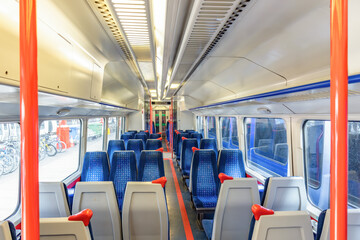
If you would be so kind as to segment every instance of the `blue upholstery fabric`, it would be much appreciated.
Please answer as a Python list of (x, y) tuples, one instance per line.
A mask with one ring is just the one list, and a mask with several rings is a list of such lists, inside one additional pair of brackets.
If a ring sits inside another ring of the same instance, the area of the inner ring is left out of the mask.
[(63, 183), (63, 188), (65, 193), (66, 199), (67, 202), (69, 207), (70, 213), (72, 212), (72, 200), (73, 198), (70, 199), (67, 189), (67, 187), (65, 183)]
[(194, 147), (198, 148), (197, 141), (196, 139), (186, 139), (182, 141), (182, 149), (180, 163), (181, 168), (183, 175), (188, 176), (190, 175), (190, 171), (191, 163), (193, 155), (192, 147)]
[(150, 181), (155, 180), (161, 177), (165, 176), (164, 169), (163, 159), (163, 155), (161, 151), (144, 150), (141, 154), (139, 166), (138, 171), (138, 181)]
[(143, 144), (143, 148), (145, 148), (145, 144), (147, 139), (147, 135), (143, 132), (139, 133), (135, 134), (135, 135), (134, 139), (138, 139), (142, 140)]
[(261, 205), (265, 204), (264, 203), (265, 197), (267, 192), (269, 180), (270, 180), (270, 177), (265, 180), (264, 189), (261, 200)]
[(137, 168), (139, 166), (141, 151), (144, 149), (142, 140), (140, 139), (132, 139), (128, 141), (127, 150), (131, 150), (135, 152), (136, 159), (136, 163)]
[(138, 133), (143, 134), (147, 135), (146, 136), (146, 139), (148, 139), (150, 135), (149, 131), (146, 131), (142, 130)]
[(316, 240), (320, 240), (321, 235), (323, 228), (323, 226), (327, 210), (323, 210), (320, 214), (318, 220), (317, 229)]
[(120, 140), (123, 140), (125, 145), (125, 149), (127, 146), (128, 140), (133, 138), (131, 134), (127, 133), (123, 134), (122, 134), (120, 138), (122, 139)]
[(189, 134), (187, 133), (180, 133), (178, 136), (178, 146), (177, 150), (178, 148), (177, 155), (177, 160), (180, 160), (180, 158), (182, 150), (182, 137), (188, 138), (189, 136)]
[(98, 152), (86, 152), (84, 159), (84, 161), (80, 180), (83, 181), (108, 181), (109, 177), (109, 166), (107, 154), (108, 153), (100, 151)]
[(255, 222), (255, 218), (253, 216), (251, 221), (249, 233), (248, 240), (252, 240), (253, 231), (254, 231)]
[(218, 153), (218, 150), (216, 142), (216, 139), (201, 139), (200, 144), (200, 149), (211, 149), (215, 151), (215, 156), (217, 160)]
[(202, 225), (207, 238), (208, 239), (210, 240), (212, 236), (213, 226), (213, 220), (211, 219), (203, 219), (202, 221)]
[(135, 155), (134, 151), (118, 151), (113, 154), (113, 160), (111, 166), (110, 177), (110, 181), (113, 181), (118, 202), (120, 212), (122, 211), (122, 207), (123, 199), (125, 192), (126, 185), (128, 181), (136, 181), (137, 175), (136, 162)]
[(146, 142), (146, 148), (144, 149), (149, 150), (156, 150), (162, 147), (162, 143), (161, 140), (152, 139), (148, 139)]
[(220, 151), (218, 162), (218, 172), (221, 173), (225, 173), (225, 174), (235, 178), (239, 178), (246, 177), (245, 170), (245, 168), (242, 154), (241, 150), (235, 149), (224, 149)]
[(137, 132), (133, 131), (129, 131), (124, 133), (125, 134), (131, 135), (131, 138), (132, 140)]
[(110, 163), (111, 166), (112, 157), (114, 152), (115, 151), (120, 151), (125, 150), (125, 144), (124, 140), (110, 140), (108, 144), (108, 148), (107, 151)]
[(194, 152), (192, 165), (191, 170), (191, 185), (192, 191), (194, 204), (196, 208), (212, 208), (216, 207), (217, 200), (219, 187), (219, 182), (216, 163), (215, 152), (212, 150), (198, 150)]
[(174, 135), (173, 143), (174, 151), (177, 156), (178, 141), (178, 139), (179, 133), (178, 135), (175, 131), (174, 133), (173, 137)]
[(166, 126), (166, 138), (169, 142), (170, 140), (170, 126), (169, 121), (167, 121)]
[(154, 134), (150, 134), (149, 140), (150, 139), (157, 139), (161, 137), (161, 134), (155, 133)]
[(201, 133), (194, 132), (190, 134), (190, 138), (196, 138), (198, 142), (198, 146), (200, 146), (200, 142), (203, 137)]
[(7, 221), (8, 223), (11, 236), (12, 240), (16, 240), (17, 239), (16, 234), (16, 230), (13, 223), (9, 221)]

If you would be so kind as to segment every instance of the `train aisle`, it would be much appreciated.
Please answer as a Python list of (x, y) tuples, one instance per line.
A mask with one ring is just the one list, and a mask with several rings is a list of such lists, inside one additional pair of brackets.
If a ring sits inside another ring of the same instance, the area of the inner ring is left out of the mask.
[(200, 228), (197, 223), (195, 210), (191, 206), (191, 199), (190, 194), (182, 180), (181, 174), (177, 166), (175, 161), (171, 159), (171, 153), (164, 152), (164, 165), (165, 175), (168, 181), (166, 185), (166, 194), (170, 225), (170, 240), (197, 239), (206, 239), (205, 233)]

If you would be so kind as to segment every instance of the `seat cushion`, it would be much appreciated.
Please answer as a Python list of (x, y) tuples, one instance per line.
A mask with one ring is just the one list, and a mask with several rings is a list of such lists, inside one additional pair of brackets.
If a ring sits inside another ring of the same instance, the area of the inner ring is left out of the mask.
[(202, 225), (207, 238), (208, 239), (210, 240), (212, 236), (213, 226), (213, 220), (209, 219), (203, 219), (202, 221)]

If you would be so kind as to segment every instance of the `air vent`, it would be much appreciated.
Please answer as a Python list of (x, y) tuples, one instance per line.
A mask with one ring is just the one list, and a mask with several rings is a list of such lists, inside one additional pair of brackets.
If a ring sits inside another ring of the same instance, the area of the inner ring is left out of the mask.
[(179, 53), (176, 59), (173, 74), (169, 83), (167, 83), (168, 86), (173, 83), (180, 83), (180, 87), (173, 91), (168, 88), (167, 95), (174, 95), (183, 86), (186, 81), (221, 39), (241, 13), (248, 5), (251, 0), (203, 0), (201, 1), (195, 1), (186, 30), (185, 35), (182, 41)]

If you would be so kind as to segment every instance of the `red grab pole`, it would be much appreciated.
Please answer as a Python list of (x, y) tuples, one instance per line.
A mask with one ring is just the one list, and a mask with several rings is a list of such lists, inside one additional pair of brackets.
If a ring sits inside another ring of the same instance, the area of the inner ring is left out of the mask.
[(331, 85), (330, 89), (331, 99), (331, 157), (330, 174), (331, 180), (330, 203), (330, 240), (340, 240), (347, 239), (347, 224), (348, 168), (348, 54), (348, 0), (331, 0), (331, 16), (330, 37), (331, 47), (330, 51), (331, 55)]
[(152, 118), (153, 118), (152, 114), (153, 116), (152, 109), (152, 102), (150, 97), (150, 123), (149, 121), (150, 125), (150, 134), (153, 134), (154, 129), (153, 128), (153, 123), (152, 125), (153, 121)]
[(173, 122), (173, 99), (171, 99), (171, 104), (169, 109), (170, 113), (169, 130), (169, 136), (170, 140), (169, 138), (170, 144), (170, 150), (172, 154), (172, 160), (173, 158), (173, 134), (174, 130), (173, 127), (174, 129)]
[(39, 239), (39, 197), (38, 174), (38, 144), (39, 140), (38, 135), (38, 85), (37, 81), (38, 77), (37, 70), (37, 37), (36, 0), (19, 0), (20, 12), (20, 113), (21, 135), (21, 192), (22, 214), (22, 239), (27, 240), (34, 240)]

